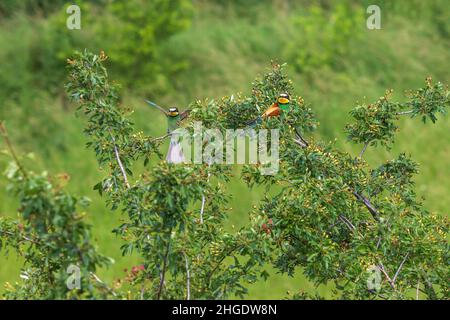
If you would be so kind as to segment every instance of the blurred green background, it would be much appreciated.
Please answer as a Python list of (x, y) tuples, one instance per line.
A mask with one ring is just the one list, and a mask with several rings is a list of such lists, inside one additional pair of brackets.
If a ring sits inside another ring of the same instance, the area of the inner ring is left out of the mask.
[[(394, 89), (395, 98), (402, 100), (404, 91), (422, 86), (426, 75), (445, 83), (450, 83), (450, 7), (447, 0), (422, 1), (416, 0), (341, 1), (237, 0), (220, 1), (182, 0), (74, 1), (70, 3), (60, 0), (2, 0), (0, 4), (0, 119), (5, 120), (13, 140), (21, 153), (35, 153), (35, 160), (26, 162), (32, 169), (71, 174), (68, 190), (80, 195), (87, 195), (94, 200), (88, 214), (99, 249), (116, 260), (113, 267), (99, 272), (100, 277), (108, 281), (125, 275), (123, 269), (139, 263), (138, 257), (122, 257), (119, 248), (122, 242), (110, 232), (121, 221), (120, 213), (106, 210), (103, 200), (91, 188), (104, 174), (99, 170), (92, 152), (84, 148), (86, 140), (82, 133), (83, 119), (74, 117), (75, 106), (71, 105), (64, 93), (66, 59), (77, 49), (103, 50), (111, 57), (108, 61), (111, 77), (122, 84), (123, 104), (135, 108), (134, 119), (139, 129), (150, 135), (163, 135), (166, 123), (159, 114), (142, 103), (145, 97), (164, 105), (176, 105), (183, 109), (193, 100), (249, 92), (254, 78), (265, 71), (271, 60), (288, 63), (288, 71), (298, 94), (310, 103), (320, 122), (317, 134), (324, 140), (336, 139), (339, 148), (356, 155), (362, 147), (347, 143), (343, 128), (349, 117), (348, 112), (357, 101), (374, 101), (389, 88)], [(448, 215), (450, 204), (450, 149), (449, 138), (450, 120), (447, 116), (434, 125), (424, 125), (418, 120), (403, 119), (395, 146), (389, 151), (379, 148), (367, 150), (368, 162), (375, 165), (403, 151), (411, 155), (422, 165), (416, 180), (418, 194), (425, 198), (426, 208)], [(250, 286), (250, 298), (283, 298), (287, 291), (312, 290), (314, 286), (303, 278), (300, 271), (292, 278), (272, 272), (273, 278)], [(230, 184), (233, 211), (228, 224), (240, 226), (247, 222), (246, 214), (261, 196), (260, 190), (248, 190), (237, 176)], [(0, 283), (18, 280), (21, 258), (11, 254), (7, 258), (0, 256)], [(5, 180), (0, 178), (0, 215), (16, 216), (17, 201), (5, 192)], [(75, 3), (81, 7), (81, 30), (67, 30), (67, 5)], [(377, 4), (381, 9), (381, 30), (370, 30), (366, 28), (367, 6)], [(7, 157), (0, 154), (0, 166), (5, 167)], [(322, 294), (331, 288), (319, 288)]]

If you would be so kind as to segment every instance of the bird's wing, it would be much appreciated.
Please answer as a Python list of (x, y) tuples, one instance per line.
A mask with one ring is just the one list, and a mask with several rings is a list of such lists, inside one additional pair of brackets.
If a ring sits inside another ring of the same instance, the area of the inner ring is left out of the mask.
[(263, 116), (264, 118), (266, 117), (279, 116), (280, 114), (280, 109), (278, 105), (278, 104), (274, 103), (276, 104), (274, 104), (264, 112)]
[(166, 110), (155, 103), (154, 102), (147, 100), (143, 100), (151, 106), (156, 108), (167, 116), (168, 114), (168, 112)]
[(190, 112), (191, 112), (190, 108), (189, 110), (185, 110), (181, 112), (180, 113), (180, 120), (177, 121), (182, 121), (188, 117)]
[(184, 120), (185, 119), (190, 115), (188, 114), (192, 111), (189, 109), (187, 110), (185, 110), (180, 113), (180, 121)]

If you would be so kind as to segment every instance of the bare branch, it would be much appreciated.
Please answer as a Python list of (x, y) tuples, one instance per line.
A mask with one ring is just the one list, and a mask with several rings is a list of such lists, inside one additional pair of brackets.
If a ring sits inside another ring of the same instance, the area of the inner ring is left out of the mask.
[(359, 155), (359, 158), (363, 158), (362, 157), (366, 150), (370, 142), (371, 141), (367, 141), (364, 145), (364, 146)]
[(409, 255), (409, 253), (407, 253), (402, 261), (393, 278), (392, 281), (395, 283), (397, 277), (401, 270), (403, 266), (403, 265), (408, 257)]
[[(19, 237), (25, 241), (32, 242), (30, 243), (37, 244), (41, 244), (40, 240), (38, 239), (29, 238), (29, 237), (19, 234)], [(12, 232), (8, 231), (0, 230), (0, 233), (2, 233), (9, 236), (15, 236), (16, 234)], [(45, 243), (43, 243), (43, 245), (48, 245)]]
[(306, 143), (303, 141), (299, 139), (294, 139), (293, 141), (297, 144), (303, 148), (306, 148), (308, 146), (307, 143)]
[(352, 224), (350, 220), (349, 220), (344, 216), (342, 215), (341, 214), (339, 218), (345, 223), (343, 224), (346, 224), (348, 226), (351, 231), (355, 231), (356, 227)]
[(375, 220), (380, 221), (380, 215), (376, 208), (372, 205), (369, 199), (359, 194), (358, 192), (354, 191), (353, 190), (353, 195), (364, 204)]
[(405, 111), (396, 113), (396, 115), (405, 115), (410, 114), (414, 112), (414, 110), (407, 110), (409, 111)]
[(164, 140), (166, 138), (171, 136), (172, 134), (173, 133), (168, 133), (162, 136), (149, 139), (150, 142), (158, 141), (160, 140)]
[(203, 224), (203, 215), (205, 204), (205, 202), (206, 200), (204, 195), (202, 195), (202, 201), (200, 213), (200, 223)]
[(20, 171), (25, 178), (27, 178), (27, 174), (20, 162), (15, 152), (11, 142), (6, 128), (3, 122), (0, 121), (0, 132), (3, 137), (4, 140), (10, 153), (18, 167)]
[(169, 233), (169, 239), (166, 248), (166, 250), (163, 262), (163, 270), (162, 268), (159, 286), (157, 294), (157, 300), (159, 300), (161, 296), (164, 284), (165, 279), (165, 275), (167, 267), (168, 257), (169, 254), (171, 241), (170, 242), (171, 230)]
[[(205, 197), (203, 193), (202, 197), (202, 201), (200, 213), (200, 223), (203, 224), (203, 216), (205, 205), (206, 198)], [(208, 173), (207, 182), (209, 182), (210, 174), (211, 173)]]
[(185, 252), (184, 253), (185, 262), (186, 270), (186, 277), (187, 285), (186, 283), (187, 289), (187, 300), (190, 300), (190, 272), (189, 267), (188, 258)]
[(90, 274), (94, 279), (97, 282), (103, 286), (109, 292), (114, 296), (116, 297), (117, 295), (114, 291), (113, 289), (112, 289), (94, 273), (92, 272), (90, 272)]
[(435, 300), (437, 299), (437, 295), (433, 287), (433, 285), (428, 278), (429, 277), (425, 274), (423, 277), (425, 288), (425, 294), (431, 298), (431, 299)]
[(381, 262), (379, 265), (379, 269), (382, 271), (391, 287), (395, 290), (395, 284), (386, 271), (383, 264)]
[(379, 235), (378, 240), (376, 246), (377, 250), (378, 249), (381, 243), (382, 237), (380, 236)]
[(120, 158), (119, 151), (117, 146), (116, 141), (109, 128), (108, 128), (112, 141), (113, 141), (114, 149), (115, 156), (120, 169), (123, 176), (126, 187), (127, 187), (128, 190), (130, 187), (125, 169), (122, 162)]

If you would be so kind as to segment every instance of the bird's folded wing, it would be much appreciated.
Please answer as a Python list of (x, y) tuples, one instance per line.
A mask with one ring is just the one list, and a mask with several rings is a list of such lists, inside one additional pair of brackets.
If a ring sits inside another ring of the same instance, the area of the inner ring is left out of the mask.
[(180, 113), (180, 121), (184, 120), (185, 119), (190, 115), (188, 114), (192, 111), (189, 109), (188, 110), (184, 110), (184, 111)]
[(278, 105), (276, 104), (274, 104), (264, 112), (263, 116), (264, 118), (266, 117), (279, 116), (280, 114), (280, 109)]

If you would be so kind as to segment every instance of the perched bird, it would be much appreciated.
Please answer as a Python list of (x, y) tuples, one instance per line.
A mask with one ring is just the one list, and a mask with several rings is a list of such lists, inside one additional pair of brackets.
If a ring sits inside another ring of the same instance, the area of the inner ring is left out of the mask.
[[(178, 128), (180, 121), (184, 120), (189, 114), (190, 110), (186, 110), (180, 113), (177, 107), (170, 107), (169, 110), (166, 110), (155, 103), (148, 100), (145, 100), (149, 105), (156, 108), (164, 114), (167, 118), (168, 127), (167, 129), (167, 133), (170, 134)], [(179, 137), (175, 135), (176, 136), (172, 136), (168, 152), (166, 157), (166, 161), (170, 163), (181, 163), (185, 161), (183, 153), (181, 144), (179, 141)]]
[[(289, 112), (291, 108), (289, 95), (286, 93), (281, 93), (278, 97), (276, 102), (271, 105), (263, 114), (256, 119), (247, 124), (247, 128), (252, 128), (256, 125), (261, 123), (265, 119), (271, 117), (276, 117), (280, 116), (282, 117), (285, 113)], [(304, 139), (300, 133), (301, 131), (300, 127), (295, 127), (295, 136), (294, 141), (299, 145), (303, 147), (308, 147), (308, 142)]]
[(190, 110), (186, 110), (181, 112), (179, 112), (178, 108), (174, 107), (170, 107), (169, 110), (166, 110), (155, 103), (151, 101), (147, 100), (145, 100), (150, 106), (154, 107), (160, 111), (167, 117), (168, 125), (167, 133), (170, 133), (179, 127), (179, 122), (180, 122), (186, 118), (189, 114)]
[(257, 124), (261, 123), (263, 119), (270, 117), (275, 117), (279, 116), (284, 112), (288, 112), (290, 109), (290, 99), (288, 94), (286, 93), (281, 93), (278, 97), (276, 102), (274, 103), (260, 116), (257, 119), (253, 120), (247, 124), (247, 127), (253, 127)]
[(278, 116), (284, 112), (288, 112), (290, 108), (290, 100), (289, 95), (285, 93), (281, 93), (278, 97), (276, 102), (271, 105), (264, 113), (262, 116), (264, 118), (276, 116)]

